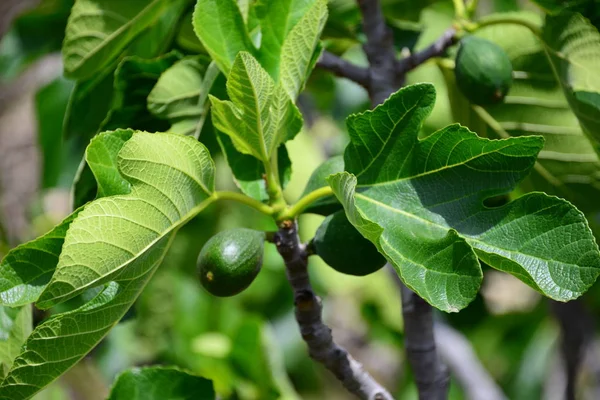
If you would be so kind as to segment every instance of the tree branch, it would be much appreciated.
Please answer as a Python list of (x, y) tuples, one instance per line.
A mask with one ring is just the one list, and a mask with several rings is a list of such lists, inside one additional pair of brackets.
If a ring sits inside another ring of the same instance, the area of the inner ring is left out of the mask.
[(412, 368), (419, 393), (419, 398), (423, 400), (438, 400), (447, 399), (449, 384), (449, 376), (448, 371), (437, 355), (434, 337), (432, 307), (403, 284), (401, 284), (402, 310), (404, 321), (404, 330), (405, 344), (408, 360)]
[(366, 36), (367, 40), (363, 47), (370, 65), (370, 80), (368, 89), (372, 104), (374, 106), (381, 103), (397, 88), (403, 85), (404, 76), (395, 73), (396, 58), (392, 31), (386, 24), (382, 9), (379, 0), (358, 0), (358, 4), (361, 11), (363, 24), (363, 30)]
[(367, 372), (363, 368), (361, 364), (349, 355), (345, 349), (337, 345), (333, 340), (331, 329), (322, 322), (322, 306), (320, 298), (313, 291), (307, 270), (308, 256), (304, 245), (300, 244), (297, 232), (297, 222), (284, 221), (274, 239), (275, 244), (285, 263), (287, 277), (294, 291), (295, 315), (302, 337), (308, 346), (310, 357), (321, 363), (334, 374), (347, 390), (364, 400), (393, 400), (392, 396)]
[(567, 400), (574, 400), (576, 397), (577, 378), (586, 350), (593, 338), (594, 326), (594, 322), (580, 299), (565, 303), (550, 301), (551, 308), (561, 328), (561, 352), (565, 367), (566, 385), (564, 397)]
[(346, 78), (368, 89), (369, 81), (369, 70), (366, 68), (358, 66), (327, 51), (324, 51), (321, 56), (316, 65), (317, 67), (328, 70), (340, 77)]
[(408, 72), (432, 58), (440, 56), (446, 51), (446, 49), (456, 43), (456, 28), (448, 28), (436, 41), (426, 48), (419, 52), (411, 54), (410, 56), (396, 62), (396, 73), (403, 76)]
[(505, 400), (506, 398), (502, 391), (487, 372), (477, 357), (470, 343), (462, 334), (451, 327), (442, 323), (436, 322), (434, 325), (435, 340), (441, 357), (447, 364), (453, 375), (459, 383), (463, 390), (467, 399), (474, 400)]

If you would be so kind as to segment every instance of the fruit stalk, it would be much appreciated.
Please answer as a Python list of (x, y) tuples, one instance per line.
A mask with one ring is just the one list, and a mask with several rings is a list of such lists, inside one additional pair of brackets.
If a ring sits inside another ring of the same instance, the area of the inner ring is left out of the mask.
[(370, 400), (392, 400), (393, 398), (348, 352), (334, 342), (330, 328), (322, 321), (322, 304), (320, 299), (313, 291), (307, 269), (308, 263), (308, 254), (306, 250), (306, 246), (300, 243), (297, 231), (297, 222), (288, 220), (283, 222), (273, 240), (286, 265), (286, 274), (294, 292), (295, 315), (302, 336), (308, 347), (311, 358), (321, 363), (337, 377), (346, 389), (361, 399)]

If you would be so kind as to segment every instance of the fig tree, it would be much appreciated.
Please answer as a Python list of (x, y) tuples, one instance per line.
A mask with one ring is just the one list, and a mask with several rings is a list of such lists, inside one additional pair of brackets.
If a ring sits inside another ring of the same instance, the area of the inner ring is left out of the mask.
[(313, 240), (315, 252), (331, 267), (340, 272), (351, 275), (362, 276), (375, 272), (384, 266), (386, 262), (384, 256), (379, 253), (375, 245), (367, 239), (363, 237), (353, 225), (348, 220), (343, 209), (330, 215), (326, 218), (319, 227)]
[(456, 57), (455, 74), (456, 82), (459, 89), (473, 104), (486, 105), (501, 102), (508, 92), (512, 84), (512, 64), (506, 52), (498, 45), (488, 40), (473, 36), (469, 36), (461, 40), (461, 44)]
[(204, 288), (213, 295), (221, 297), (232, 296), (239, 293), (248, 287), (258, 274), (262, 265), (264, 248), (265, 233), (259, 231), (243, 228), (236, 228), (220, 232), (206, 242), (199, 255), (197, 264), (200, 280)]

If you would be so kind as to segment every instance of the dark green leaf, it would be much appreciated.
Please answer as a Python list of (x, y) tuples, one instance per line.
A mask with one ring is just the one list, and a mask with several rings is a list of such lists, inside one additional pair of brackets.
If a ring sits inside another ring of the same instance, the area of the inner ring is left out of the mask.
[[(311, 175), (302, 195), (304, 196), (319, 188), (328, 186), (326, 178), (330, 175), (344, 171), (344, 161), (343, 156), (336, 156), (327, 160), (318, 167)], [(325, 215), (328, 215), (343, 208), (340, 203), (334, 195), (329, 197), (323, 198), (312, 204), (303, 212), (308, 213), (313, 213)]]
[[(136, 132), (122, 147), (118, 154), (119, 173), (132, 184), (131, 193), (102, 198), (89, 203), (70, 226), (55, 273), (37, 303), (39, 307), (48, 308), (80, 293), (86, 289), (106, 283), (116, 278), (131, 264), (143, 259), (153, 244), (175, 231), (213, 201), (212, 193), (214, 189), (214, 165), (205, 147), (194, 139), (178, 135)], [(111, 152), (106, 152), (104, 163), (110, 165)]]
[(135, 56), (126, 57), (116, 69), (114, 77), (114, 93), (110, 110), (100, 129), (105, 130), (111, 130), (119, 128), (129, 128), (153, 132), (166, 130), (166, 125), (154, 117), (148, 110), (147, 99), (162, 73), (167, 70), (182, 57), (174, 51), (154, 59), (145, 59)]
[(192, 375), (175, 367), (146, 367), (144, 368), (136, 368), (128, 370), (119, 375), (112, 389), (108, 400), (163, 400), (167, 399), (190, 400), (214, 400), (216, 397), (212, 382), (207, 379)]
[(509, 192), (529, 173), (543, 144), (543, 138), (536, 136), (491, 140), (481, 138), (463, 127), (453, 124), (422, 140), (417, 139), (422, 122), (429, 114), (435, 101), (435, 90), (430, 84), (418, 84), (401, 89), (375, 110), (352, 116), (347, 121), (351, 139), (344, 156), (346, 171), (328, 178), (349, 219), (365, 237), (371, 240), (392, 264), (405, 284), (434, 306), (446, 311), (457, 311), (464, 307), (475, 297), (483, 278), (478, 258), (495, 268), (512, 274), (543, 294), (556, 300), (565, 301), (578, 297), (592, 285), (600, 272), (600, 253), (583, 214), (566, 201), (540, 193), (528, 194), (501, 207), (491, 208), (484, 206), (485, 199)]

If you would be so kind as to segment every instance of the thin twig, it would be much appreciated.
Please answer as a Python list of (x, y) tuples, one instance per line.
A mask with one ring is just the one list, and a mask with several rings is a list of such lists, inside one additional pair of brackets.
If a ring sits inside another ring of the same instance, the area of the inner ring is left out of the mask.
[(331, 71), (337, 76), (349, 79), (366, 88), (368, 87), (369, 81), (369, 70), (366, 68), (358, 66), (327, 51), (324, 51), (321, 56), (316, 65), (317, 67)]
[(436, 321), (434, 324), (435, 341), (441, 357), (443, 359), (463, 390), (467, 399), (472, 400), (504, 400), (507, 398), (502, 391), (482, 365), (469, 342), (462, 334), (451, 327), (442, 323)]
[(379, 0), (358, 0), (358, 4), (362, 14), (363, 30), (367, 39), (363, 47), (370, 65), (370, 80), (368, 89), (372, 104), (374, 106), (381, 103), (397, 88), (402, 86), (404, 77), (395, 73), (396, 58), (392, 31), (386, 24), (382, 9)]
[(433, 43), (428, 47), (405, 58), (396, 62), (396, 72), (402, 76), (411, 70), (424, 63), (430, 59), (436, 57), (443, 55), (447, 48), (456, 43), (456, 28), (449, 28)]
[(404, 336), (407, 358), (412, 368), (421, 400), (442, 400), (447, 399), (449, 386), (449, 376), (447, 368), (441, 361), (438, 356), (434, 339), (432, 307), (403, 284), (401, 285), (402, 307), (404, 322)]
[(343, 348), (336, 344), (333, 340), (331, 330), (322, 320), (322, 306), (320, 298), (313, 291), (307, 270), (308, 258), (305, 246), (299, 242), (296, 222), (285, 221), (281, 226), (275, 238), (275, 243), (278, 250), (285, 262), (287, 277), (294, 291), (295, 315), (302, 337), (308, 346), (310, 357), (321, 363), (333, 373), (348, 391), (365, 400), (393, 400), (392, 396)]

